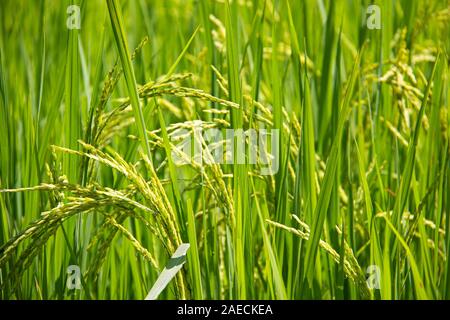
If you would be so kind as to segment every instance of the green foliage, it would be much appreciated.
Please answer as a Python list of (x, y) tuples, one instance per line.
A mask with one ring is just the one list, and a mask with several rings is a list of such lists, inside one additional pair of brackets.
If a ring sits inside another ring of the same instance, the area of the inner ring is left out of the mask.
[[(0, 299), (175, 299), (450, 299), (450, 195), (449, 28), (450, 14), (447, 1), (286, 0), (216, 1), (197, 0), (119, 1), (4, 1), (0, 1), (0, 244)], [(265, 146), (273, 151), (279, 167), (273, 174), (262, 175), (262, 163), (252, 164), (251, 150), (240, 150), (239, 139), (225, 143), (227, 129), (279, 130), (278, 140)], [(189, 135), (193, 146), (200, 147), (204, 159), (190, 158), (178, 146), (180, 133)], [(229, 146), (235, 164), (207, 162), (219, 145)], [(80, 266), (82, 289), (71, 289), (66, 284), (68, 266)], [(367, 27), (368, 6), (377, 5), (380, 10), (380, 30)], [(65, 22), (75, 13), (66, 11), (71, 4), (80, 6), (80, 29), (69, 29)], [(196, 131), (214, 129), (223, 135), (212, 143)], [(372, 288), (373, 269), (379, 270), (378, 288)], [(186, 250), (172, 258), (179, 245)], [(243, 163), (235, 163), (245, 153)]]

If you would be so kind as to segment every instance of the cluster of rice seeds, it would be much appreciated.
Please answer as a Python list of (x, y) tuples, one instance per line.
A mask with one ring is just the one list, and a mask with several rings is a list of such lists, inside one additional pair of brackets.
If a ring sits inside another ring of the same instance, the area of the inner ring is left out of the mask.
[[(344, 269), (346, 276), (352, 280), (359, 288), (361, 290), (362, 296), (366, 299), (370, 298), (370, 293), (365, 277), (364, 273), (358, 263), (350, 247), (345, 243)], [(293, 215), (294, 220), (297, 221), (304, 230), (293, 228), (270, 220), (266, 220), (266, 222), (273, 226), (287, 231), (296, 235), (305, 240), (309, 240), (310, 234), (310, 230), (309, 226), (298, 218), (297, 216)], [(341, 263), (341, 258), (338, 252), (330, 246), (326, 241), (320, 240), (319, 244), (321, 248), (327, 252), (333, 259), (337, 263)], [(336, 226), (339, 233), (342, 231)]]
[[(124, 212), (131, 212), (135, 210), (153, 215), (154, 211), (143, 205), (131, 199), (134, 192), (128, 190), (120, 191), (102, 187), (98, 185), (91, 185), (87, 187), (83, 187), (67, 183), (62, 176), (58, 184), (44, 184), (34, 187), (9, 190), (2, 190), (2, 192), (47, 191), (52, 192), (57, 191), (71, 194), (65, 198), (69, 201), (41, 214), (43, 217), (31, 225), (15, 237), (11, 239), (2, 247), (2, 255), (0, 258), (0, 268), (4, 266), (10, 259), (14, 258), (13, 255), (18, 246), (26, 240), (30, 242), (18, 259), (14, 264), (12, 278), (18, 280), (23, 272), (29, 267), (34, 258), (39, 252), (41, 248), (46, 242), (56, 231), (62, 222), (68, 218), (76, 214), (86, 212), (93, 212), (105, 207), (112, 207)], [(89, 273), (97, 274), (106, 251), (109, 246), (114, 235), (106, 231), (106, 235), (103, 237), (106, 241), (99, 241), (98, 236), (91, 242), (91, 247), (97, 242), (101, 243), (96, 247), (100, 249), (96, 257), (97, 262), (93, 263)], [(121, 222), (126, 215), (120, 214), (117, 219)], [(117, 227), (117, 221), (112, 217), (107, 218), (115, 222), (114, 227)], [(132, 241), (134, 246), (138, 247), (136, 241)], [(151, 225), (151, 230), (156, 231), (155, 227)], [(138, 250), (141, 254), (145, 251)], [(162, 239), (161, 234), (158, 238)], [(144, 257), (148, 258), (147, 253)], [(131, 240), (126, 233), (127, 238)]]
[[(107, 103), (110, 99), (121, 77), (123, 72), (117, 61), (109, 72), (103, 82), (103, 86), (98, 103), (95, 105), (90, 106), (90, 113), (87, 125), (85, 140), (86, 142), (95, 146), (102, 147), (105, 145), (112, 136), (111, 134), (106, 137), (101, 135), (104, 128), (100, 120), (104, 117)], [(143, 39), (132, 53), (131, 58), (133, 61), (137, 55), (142, 49), (148, 41), (148, 36)], [(94, 167), (89, 165), (89, 159), (85, 158), (81, 167), (82, 172), (87, 166), (89, 178), (94, 176)], [(129, 122), (121, 123), (119, 127), (121, 129), (134, 122), (129, 120)]]
[[(116, 153), (112, 156), (104, 153), (90, 145), (84, 143), (80, 141), (80, 144), (89, 152), (76, 151), (65, 148), (54, 146), (55, 150), (75, 155), (87, 157), (93, 160), (111, 167), (120, 172), (132, 182), (134, 186), (148, 202), (149, 207), (140, 204), (121, 195), (115, 194), (110, 189), (108, 195), (112, 198), (135, 206), (135, 207), (151, 214), (150, 217), (155, 220), (152, 230), (159, 230), (158, 238), (165, 239), (168, 254), (172, 254), (181, 242), (180, 236), (172, 206), (159, 179), (158, 179), (148, 158), (144, 158), (147, 167), (151, 172), (152, 179), (148, 182), (136, 171), (135, 167), (129, 164), (120, 156)], [(88, 274), (96, 279), (96, 276), (106, 255), (106, 252), (116, 232), (106, 229), (104, 235), (99, 242), (100, 249), (95, 262), (90, 267)], [(181, 279), (180, 289), (183, 296), (185, 293), (185, 287), (184, 280)], [(118, 217), (117, 221), (122, 222), (122, 217)], [(109, 205), (115, 204), (110, 201)]]

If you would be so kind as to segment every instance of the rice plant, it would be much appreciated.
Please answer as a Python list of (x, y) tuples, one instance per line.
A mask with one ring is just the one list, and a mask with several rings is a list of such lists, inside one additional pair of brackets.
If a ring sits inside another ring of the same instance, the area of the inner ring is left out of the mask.
[(254, 0), (18, 1), (0, 1), (0, 280), (0, 299), (257, 299), (450, 299), (450, 222), (449, 3), (444, 0), (337, 0)]

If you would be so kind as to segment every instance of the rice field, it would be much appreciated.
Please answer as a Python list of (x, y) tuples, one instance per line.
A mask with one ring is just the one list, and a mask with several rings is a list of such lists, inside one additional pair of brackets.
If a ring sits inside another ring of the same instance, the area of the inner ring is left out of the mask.
[(445, 0), (336, 0), (248, 0), (24, 1), (1, 0), (0, 13), (0, 299), (347, 299), (400, 300), (406, 299), (450, 299), (450, 223), (449, 2)]

